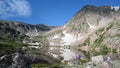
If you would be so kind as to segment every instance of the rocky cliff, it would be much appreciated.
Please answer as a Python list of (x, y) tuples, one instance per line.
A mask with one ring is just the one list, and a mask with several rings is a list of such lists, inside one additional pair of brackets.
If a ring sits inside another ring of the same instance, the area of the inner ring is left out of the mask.
[(118, 47), (120, 43), (120, 38), (119, 40), (120, 36), (120, 10), (119, 6), (99, 6), (87, 5), (85, 6), (72, 17), (61, 29), (62, 30), (58, 30), (58, 34), (56, 30), (55, 34), (50, 37), (49, 36), (50, 44), (51, 45), (61, 46), (68, 45), (75, 45), (84, 46), (88, 45), (93, 46), (98, 46), (105, 45), (105, 46), (117, 48)]

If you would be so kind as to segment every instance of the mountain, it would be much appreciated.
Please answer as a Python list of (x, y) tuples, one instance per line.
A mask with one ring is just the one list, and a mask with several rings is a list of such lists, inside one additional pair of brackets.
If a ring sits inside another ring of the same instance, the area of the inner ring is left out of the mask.
[(10, 28), (25, 34), (29, 36), (40, 35), (40, 33), (51, 30), (52, 29), (56, 27), (54, 26), (48, 26), (43, 24), (33, 25), (20, 22), (11, 21), (7, 21), (1, 20), (0, 22), (0, 26)]
[[(0, 67), (3, 68), (19, 68), (17, 67), (23, 68), (35, 66), (39, 65), (39, 62), (43, 66), (44, 63), (49, 65), (57, 63), (61, 64), (59, 62), (65, 58), (61, 56), (59, 56), (56, 58), (53, 56), (57, 56), (49, 52), (47, 52), (50, 45), (51, 46), (61, 46), (76, 47), (76, 48), (81, 50), (88, 59), (89, 61), (91, 55), (94, 56), (108, 53), (108, 51), (111, 52), (115, 52), (118, 50), (119, 52), (120, 44), (120, 7), (118, 6), (100, 6), (86, 5), (77, 12), (65, 25), (60, 27), (52, 26), (48, 26), (43, 24), (33, 25), (19, 22), (9, 21), (5, 21), (1, 20), (0, 23)], [(28, 41), (27, 44), (19, 43), (24, 41), (26, 41), (24, 40)], [(28, 43), (36, 43), (34, 44), (29, 44), (28, 46)], [(37, 45), (36, 46), (37, 43), (41, 43)]]
[(23, 41), (25, 39), (27, 39), (31, 37), (32, 36), (43, 35), (50, 30), (54, 28), (56, 28), (56, 26), (48, 26), (43, 24), (33, 25), (20, 22), (10, 21), (1, 20), (0, 23), (0, 33), (1, 31), (0, 35), (0, 39), (3, 40), (8, 40)]
[(13, 40), (17, 41), (22, 42), (22, 40), (29, 38), (28, 36), (20, 32), (8, 27), (4, 27), (0, 26), (0, 40)]
[(14, 40), (17, 36), (17, 38), (21, 38), (21, 40), (25, 36), (32, 37), (32, 39), (40, 41), (44, 41), (47, 40), (50, 46), (62, 46), (66, 45), (77, 46), (83, 46), (88, 44), (86, 41), (89, 41), (89, 44), (89, 45), (94, 46), (98, 46), (103, 45), (110, 46), (108, 47), (114, 46), (115, 49), (117, 45), (118, 47), (120, 43), (119, 36), (120, 38), (120, 7), (118, 6), (100, 6), (86, 5), (77, 12), (65, 25), (60, 27), (52, 26), (48, 26), (43, 24), (33, 25), (19, 22), (9, 21), (0, 21), (1, 36), (0, 38), (7, 37), (12, 37)]
[(67, 45), (74, 46), (78, 46), (80, 47), (89, 45), (87, 46), (90, 46), (95, 47), (104, 45), (111, 48), (115, 48), (115, 49), (119, 46), (120, 42), (120, 12), (120, 7), (118, 6), (99, 6), (87, 5), (85, 6), (74, 15), (61, 29), (57, 30), (54, 33), (53, 31), (53, 35), (49, 36), (49, 39), (48, 37), (51, 46), (69, 46)]
[[(33, 67), (35, 63), (44, 64), (54, 64), (58, 62), (59, 60), (58, 58), (58, 60), (51, 56), (46, 53), (47, 52), (41, 51), (44, 50), (43, 47), (47, 46), (45, 45), (44, 44), (47, 43), (46, 41), (42, 40), (39, 41), (37, 40), (32, 39), (35, 35), (35, 37), (39, 35), (40, 36), (42, 36), (47, 32), (57, 27), (55, 26), (48, 26), (43, 24), (33, 25), (19, 22), (9, 21), (5, 21), (1, 20), (0, 23), (0, 68), (31, 68), (33, 63)], [(42, 46), (41, 42), (40, 44), (36, 46), (35, 44), (36, 42), (37, 41), (39, 42), (37, 43), (44, 41), (44, 43)], [(38, 47), (42, 49), (36, 49), (36, 47)], [(34, 45), (32, 45), (33, 43)]]

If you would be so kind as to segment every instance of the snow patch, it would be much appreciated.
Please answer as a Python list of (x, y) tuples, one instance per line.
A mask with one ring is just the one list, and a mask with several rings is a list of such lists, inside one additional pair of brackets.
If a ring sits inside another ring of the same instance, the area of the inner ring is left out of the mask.
[(111, 6), (112, 11), (114, 8), (116, 12), (117, 11), (120, 9), (120, 6)]
[(61, 37), (62, 41), (61, 42), (65, 44), (63, 45), (69, 45), (74, 42), (76, 41), (76, 37), (69, 33), (66, 33), (66, 31), (63, 31), (64, 36), (65, 35), (62, 39)]
[[(58, 35), (53, 36), (50, 40), (49, 38), (50, 43), (49, 41), (51, 47), (52, 46), (58, 45), (62, 46), (66, 45), (67, 46), (68, 45), (72, 45), (72, 43), (76, 43), (75, 42), (82, 39), (83, 38), (85, 37), (80, 35), (82, 34), (80, 34), (77, 36), (73, 34), (69, 33), (68, 34), (65, 30), (61, 32), (65, 35), (62, 37), (61, 37)], [(54, 41), (51, 41), (52, 40)], [(60, 41), (57, 41), (58, 40)], [(54, 42), (55, 41), (57, 42)]]
[(61, 38), (57, 35), (56, 34), (53, 38), (53, 39), (57, 38)]
[(49, 47), (49, 50), (54, 50), (56, 48), (52, 47)]
[(54, 42), (50, 42), (50, 45), (55, 45), (55, 43)]
[(68, 61), (72, 59), (72, 58), (76, 56), (75, 53), (67, 49), (62, 49), (64, 50), (60, 52), (63, 54), (60, 54), (64, 57), (63, 61)]
[(36, 27), (35, 30), (36, 34), (38, 31)]
[(95, 25), (91, 25), (91, 24), (87, 22), (89, 26), (91, 29), (95, 29), (97, 27)]
[(79, 34), (77, 40), (80, 40), (84, 38), (85, 37), (80, 35), (82, 34)]
[(63, 29), (67, 28), (65, 27), (67, 26), (63, 26)]

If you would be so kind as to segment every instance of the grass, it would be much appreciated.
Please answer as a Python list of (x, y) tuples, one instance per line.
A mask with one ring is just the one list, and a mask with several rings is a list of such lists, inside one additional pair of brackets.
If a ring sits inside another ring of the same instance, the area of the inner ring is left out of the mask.
[(109, 52), (109, 49), (104, 45), (105, 46), (100, 46), (100, 54), (105, 55)]
[(0, 47), (9, 47), (13, 48), (11, 47), (16, 48), (26, 46), (29, 44), (24, 44), (19, 42), (11, 41), (0, 41)]
[[(113, 27), (113, 23), (109, 24), (108, 28), (107, 26), (105, 30), (105, 28), (101, 28), (95, 32), (97, 33), (96, 34), (100, 36), (94, 41), (93, 45), (96, 47), (100, 46), (101, 44), (101, 43), (105, 37), (104, 36), (107, 31), (111, 28)], [(103, 31), (104, 31), (104, 32), (103, 33)]]
[(31, 67), (34, 68), (44, 68), (48, 67), (48, 64), (31, 64)]
[(87, 38), (83, 44), (82, 43), (83, 46), (90, 45), (90, 38)]
[(52, 65), (48, 64), (31, 64), (31, 67), (34, 68), (85, 68), (85, 65), (83, 65), (85, 64), (72, 66), (63, 64), (59, 64), (55, 63), (57, 64), (50, 64)]
[(98, 35), (104, 31), (104, 28), (101, 28), (97, 30), (95, 34)]
[(49, 64), (43, 64), (37, 63), (39, 64), (31, 64), (31, 67), (34, 68), (63, 68), (61, 67), (66, 65), (62, 63)]
[(20, 48), (24, 46), (27, 46), (27, 44), (23, 44), (18, 42), (13, 41), (9, 41), (7, 40), (5, 41), (0, 41), (0, 56), (5, 54), (9, 54), (13, 53), (19, 49)]
[(95, 40), (93, 45), (96, 46), (94, 47), (100, 46), (100, 45), (104, 38), (104, 34), (103, 34), (99, 36), (100, 37)]
[[(82, 51), (84, 54), (88, 59), (89, 62), (90, 59), (90, 52)], [(82, 61), (81, 60), (81, 62), (82, 62)], [(83, 62), (84, 64), (84, 61)]]
[(47, 37), (48, 36), (34, 36), (33, 39), (39, 41), (45, 41)]

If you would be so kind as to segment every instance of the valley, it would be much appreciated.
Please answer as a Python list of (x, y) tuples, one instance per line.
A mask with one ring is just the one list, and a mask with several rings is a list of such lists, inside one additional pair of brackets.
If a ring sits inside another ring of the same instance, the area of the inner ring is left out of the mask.
[(119, 68), (120, 66), (120, 8), (116, 8), (112, 6), (100, 6), (86, 5), (81, 9), (63, 26), (49, 26), (42, 24), (34, 25), (20, 22), (10, 21), (1, 20), (0, 23), (0, 68), (74, 68), (72, 67), (79, 68), (105, 68), (105, 66), (109, 66), (109, 68)]

